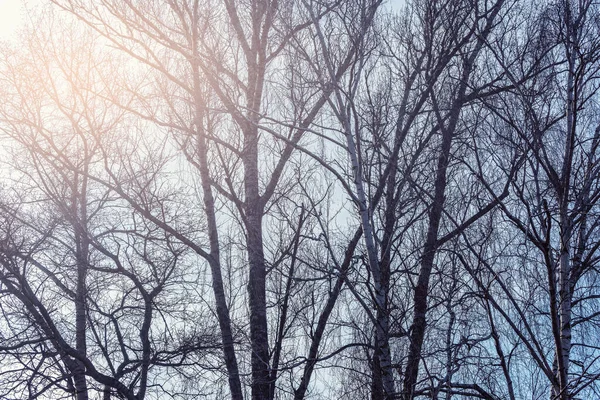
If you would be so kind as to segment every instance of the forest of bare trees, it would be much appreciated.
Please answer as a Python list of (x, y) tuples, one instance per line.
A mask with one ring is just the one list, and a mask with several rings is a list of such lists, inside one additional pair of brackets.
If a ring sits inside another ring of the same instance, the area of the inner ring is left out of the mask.
[(15, 41), (0, 43), (0, 399), (162, 399), (307, 400), (311, 399), (600, 400), (600, 2), (593, 0), (265, 0), (41, 0), (26, 6), (26, 22)]

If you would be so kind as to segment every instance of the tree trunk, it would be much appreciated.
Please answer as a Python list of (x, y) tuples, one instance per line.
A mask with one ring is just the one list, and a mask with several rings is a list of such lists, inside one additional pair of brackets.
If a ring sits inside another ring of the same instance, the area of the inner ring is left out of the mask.
[[(75, 252), (76, 259), (77, 277), (75, 296), (76, 330), (76, 344), (75, 348), (82, 357), (86, 357), (87, 350), (86, 331), (87, 309), (86, 301), (87, 293), (87, 287), (86, 283), (89, 255), (89, 240), (87, 230), (87, 174), (84, 174), (81, 180), (81, 188), (78, 174), (75, 174), (73, 185), (74, 187), (74, 193), (72, 199), (72, 215), (70, 216), (75, 234), (76, 247)], [(76, 394), (76, 400), (88, 400), (88, 393), (85, 372), (85, 367), (81, 361), (75, 360), (75, 371), (73, 371)], [(86, 173), (87, 173), (87, 161), (86, 162)]]
[(463, 64), (463, 69), (456, 93), (448, 112), (447, 125), (445, 125), (435, 98), (435, 93), (432, 93), (432, 98), (439, 128), (442, 134), (442, 138), (435, 176), (434, 191), (431, 208), (429, 215), (429, 223), (422, 255), (419, 276), (413, 297), (414, 307), (413, 321), (411, 327), (409, 349), (404, 380), (403, 395), (406, 400), (412, 400), (417, 382), (421, 352), (425, 334), (427, 305), (429, 290), (429, 282), (438, 245), (438, 231), (444, 208), (445, 192), (447, 181), (447, 169), (449, 164), (452, 141), (465, 99), (465, 95), (469, 84), (468, 80), (472, 73), (475, 61), (493, 27), (497, 16), (504, 3), (504, 0), (498, 0), (490, 10), (486, 18), (486, 24), (482, 32), (477, 38), (474, 47), (468, 56), (464, 55)]
[(397, 202), (395, 197), (396, 189), (397, 163), (397, 155), (393, 154), (390, 161), (391, 167), (386, 183), (385, 204), (386, 207), (385, 212), (384, 231), (381, 244), (381, 260), (379, 265), (380, 271), (380, 282), (381, 288), (385, 296), (383, 306), (376, 309), (376, 317), (378, 322), (387, 329), (383, 331), (381, 336), (376, 337), (372, 374), (372, 400), (380, 399), (384, 399), (386, 395), (384, 385), (385, 379), (389, 379), (388, 375), (394, 374), (390, 366), (387, 370), (382, 369), (380, 361), (382, 357), (391, 356), (382, 353), (380, 349), (389, 349), (389, 291), (391, 256), (391, 248), (396, 222), (396, 208)]
[(208, 164), (208, 150), (205, 136), (203, 99), (201, 95), (201, 82), (196, 61), (192, 61), (192, 66), (194, 73), (194, 85), (195, 121), (197, 138), (196, 143), (196, 149), (198, 157), (198, 163), (202, 189), (204, 206), (207, 224), (210, 247), (210, 255), (209, 266), (211, 270), (212, 285), (213, 293), (215, 297), (216, 311), (220, 329), (225, 363), (227, 370), (229, 387), (232, 400), (243, 400), (243, 393), (239, 373), (239, 369), (235, 352), (230, 316), (225, 294), (222, 275), (220, 259), (219, 234), (216, 219), (216, 212)]
[(247, 254), (249, 266), (248, 297), (250, 312), (250, 324), (252, 383), (251, 391), (253, 400), (264, 400), (269, 398), (270, 384), (269, 349), (266, 304), (266, 272), (263, 246), (262, 227), (263, 209), (258, 187), (258, 136), (255, 128), (251, 128), (246, 132), (243, 158), (245, 177), (244, 183), (245, 187), (245, 218)]

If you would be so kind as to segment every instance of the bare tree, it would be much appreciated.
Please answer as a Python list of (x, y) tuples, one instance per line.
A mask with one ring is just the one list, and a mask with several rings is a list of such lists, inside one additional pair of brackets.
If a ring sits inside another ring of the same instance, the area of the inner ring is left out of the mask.
[[(53, 23), (65, 21), (46, 15), (21, 49), (8, 53), (1, 72), (5, 101), (1, 110), (3, 141), (7, 144), (4, 165), (11, 173), (5, 177), (1, 203), (2, 233), (0, 280), (2, 287), (2, 357), (11, 367), (2, 370), (2, 396), (8, 398), (48, 396), (55, 398), (73, 396), (78, 399), (116, 396), (120, 398), (141, 399), (151, 392), (153, 396), (176, 396), (176, 391), (167, 384), (155, 384), (156, 379), (178, 370), (183, 385), (185, 374), (198, 369), (198, 357), (213, 355), (221, 341), (200, 325), (202, 309), (188, 298), (196, 290), (194, 272), (185, 272), (193, 259), (187, 249), (173, 237), (146, 221), (111, 190), (90, 177), (100, 175), (106, 164), (111, 162), (102, 149), (114, 145), (115, 131), (122, 126), (122, 112), (104, 98), (107, 76), (101, 53), (96, 52), (92, 35), (64, 47), (58, 45), (60, 36), (70, 32), (48, 33)], [(120, 138), (121, 152), (131, 144), (130, 163), (143, 162), (147, 166), (144, 175), (138, 175), (136, 183), (142, 187), (155, 183), (153, 178), (168, 160), (147, 156), (141, 138), (130, 137), (130, 142)], [(147, 199), (154, 208), (176, 220), (185, 216), (169, 200), (170, 193), (164, 191), (161, 200)], [(190, 387), (185, 395), (194, 397), (203, 387)], [(190, 327), (190, 320), (199, 325)]]
[(576, 399), (598, 395), (598, 348), (589, 338), (598, 333), (598, 157), (597, 84), (599, 55), (597, 4), (590, 1), (561, 0), (537, 6), (530, 2), (495, 0), (411, 1), (391, 9), (381, 0), (120, 1), (52, 0), (32, 22), (18, 47), (3, 46), (0, 67), (0, 130), (3, 147), (0, 195), (0, 396), (16, 398), (242, 398), (265, 399), (332, 397), (384, 399), (529, 398)]

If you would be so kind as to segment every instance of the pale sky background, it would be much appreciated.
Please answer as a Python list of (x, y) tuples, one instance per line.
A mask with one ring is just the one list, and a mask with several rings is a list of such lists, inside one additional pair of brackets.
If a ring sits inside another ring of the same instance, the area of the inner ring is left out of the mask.
[(0, 0), (0, 40), (8, 40), (12, 38), (17, 28), (23, 21), (23, 16), (22, 9), (26, 0)]
[[(19, 25), (23, 23), (24, 18), (23, 13), (26, 0), (0, 0), (0, 40), (10, 40), (14, 38), (15, 32)], [(394, 8), (404, 2), (401, 0), (389, 0), (388, 3)]]

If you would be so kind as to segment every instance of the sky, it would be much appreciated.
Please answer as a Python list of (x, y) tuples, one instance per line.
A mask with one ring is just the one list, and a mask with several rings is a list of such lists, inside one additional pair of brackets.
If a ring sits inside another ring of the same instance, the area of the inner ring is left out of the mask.
[(23, 16), (21, 10), (24, 4), (25, 0), (0, 0), (0, 40), (9, 40), (14, 34), (17, 28), (23, 20)]
[[(14, 37), (16, 29), (23, 21), (23, 12), (24, 5), (27, 0), (0, 0), (0, 40), (9, 40)], [(400, 0), (392, 0), (388, 2), (394, 7), (403, 2)]]
[[(27, 0), (0, 0), (0, 40), (9, 40), (13, 38), (18, 27), (22, 22), (24, 18), (23, 16), (24, 6)], [(388, 0), (388, 2), (393, 9), (403, 3), (403, 0)]]

